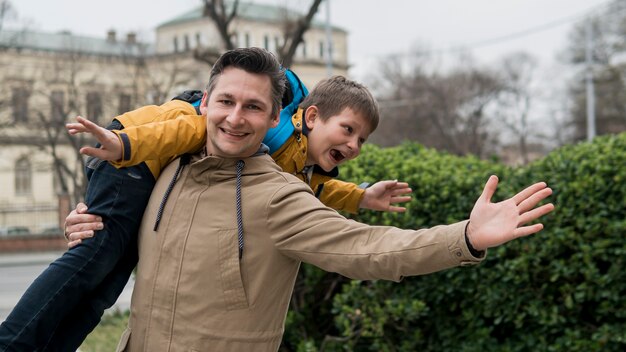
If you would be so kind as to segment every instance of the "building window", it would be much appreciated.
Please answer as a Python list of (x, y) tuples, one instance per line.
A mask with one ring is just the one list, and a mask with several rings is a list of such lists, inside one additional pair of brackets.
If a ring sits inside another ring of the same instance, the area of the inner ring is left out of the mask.
[(86, 109), (87, 115), (86, 117), (92, 121), (97, 122), (102, 118), (103, 109), (102, 104), (102, 98), (100, 93), (96, 92), (88, 92), (86, 98), (87, 107)]
[(319, 57), (323, 59), (325, 56), (325, 50), (324, 48), (325, 46), (323, 41), (320, 41), (319, 44)]
[(179, 50), (178, 43), (178, 39), (179, 38), (175, 37), (174, 36), (173, 41), (174, 52), (178, 52)]
[(201, 47), (202, 45), (201, 34), (202, 33), (198, 32), (195, 37), (196, 37), (196, 47)]
[(12, 94), (13, 119), (15, 123), (24, 123), (28, 122), (28, 101), (30, 97), (30, 91), (25, 88), (14, 88)]
[(31, 166), (29, 161), (24, 157), (19, 159), (16, 163), (15, 168), (15, 191), (16, 195), (27, 195), (31, 194), (32, 184)]
[(245, 47), (249, 47), (248, 48), (251, 46), (250, 39), (250, 35), (249, 33), (245, 33)]
[(190, 49), (190, 42), (189, 37), (188, 35), (184, 35), (184, 49), (185, 51), (189, 51)]
[(129, 94), (121, 93), (119, 96), (118, 114), (122, 114), (127, 112), (131, 110), (131, 97)]
[(64, 91), (56, 90), (51, 93), (50, 101), (51, 107), (51, 120), (57, 122), (62, 122), (65, 120), (64, 111)]
[(270, 39), (268, 35), (265, 35), (264, 38), (264, 49), (269, 50)]

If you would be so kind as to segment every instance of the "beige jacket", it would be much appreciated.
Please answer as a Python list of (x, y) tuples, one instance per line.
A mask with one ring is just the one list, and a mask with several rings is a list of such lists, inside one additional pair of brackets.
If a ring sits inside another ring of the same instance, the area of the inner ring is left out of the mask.
[(345, 218), (316, 199), (306, 185), (292, 175), (282, 172), (267, 154), (245, 159), (242, 180), (241, 197), (243, 216), (244, 244), (243, 257), (239, 260), (235, 192), (235, 160), (196, 156), (182, 171), (166, 202), (158, 230), (153, 231), (159, 205), (179, 163), (175, 161), (166, 168), (158, 181), (144, 217), (139, 240), (139, 260), (128, 328), (122, 337), (117, 351), (277, 351), (280, 344), (289, 302), (300, 263), (307, 262), (326, 270), (357, 279), (384, 279), (398, 281), (404, 276), (425, 274), (455, 266), (478, 263), (481, 259), (471, 255), (464, 239), (466, 221), (419, 231), (403, 230), (394, 227), (368, 226)]

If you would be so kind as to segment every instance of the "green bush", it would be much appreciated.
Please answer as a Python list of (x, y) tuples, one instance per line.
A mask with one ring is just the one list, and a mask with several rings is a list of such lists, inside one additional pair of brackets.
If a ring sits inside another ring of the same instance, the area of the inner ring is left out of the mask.
[(342, 178), (358, 182), (397, 178), (409, 182), (413, 190), (413, 198), (404, 214), (362, 212), (354, 218), (365, 223), (394, 225), (405, 228), (417, 228), (466, 219), (489, 174), (498, 174), (500, 182), (494, 201), (506, 198), (536, 181), (545, 180), (555, 192), (550, 199), (557, 209), (542, 220), (547, 229), (537, 234), (490, 250), (487, 258), (480, 266), (453, 269), (421, 277), (406, 278), (402, 283), (351, 281), (306, 265), (301, 272), (289, 315), (282, 349), (293, 351), (611, 351), (624, 351), (626, 347), (626, 277), (624, 270), (626, 254), (626, 135), (622, 134), (559, 149), (538, 162), (516, 169), (470, 157), (458, 157), (430, 150), (415, 144), (386, 149), (369, 146), (358, 159), (341, 168)]

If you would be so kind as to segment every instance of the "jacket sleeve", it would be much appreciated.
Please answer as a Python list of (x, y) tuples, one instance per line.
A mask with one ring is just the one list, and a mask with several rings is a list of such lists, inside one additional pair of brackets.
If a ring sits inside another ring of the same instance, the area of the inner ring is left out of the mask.
[(281, 253), (294, 259), (312, 264), (327, 271), (336, 272), (353, 279), (383, 279), (399, 281), (405, 276), (421, 275), (457, 266), (475, 264), (485, 259), (472, 256), (465, 240), (465, 229), (467, 221), (420, 230), (405, 230), (393, 227), (379, 226), (371, 226), (346, 219), (335, 211), (325, 206), (316, 198), (311, 196), (304, 184), (299, 185), (295, 183), (282, 187), (269, 198), (266, 217), (268, 225), (268, 231), (276, 247)]
[[(125, 167), (135, 165), (144, 161), (169, 158), (186, 153), (198, 151), (205, 144), (206, 132), (206, 120), (204, 116), (196, 115), (192, 106), (186, 103), (175, 101), (163, 105), (156, 110), (150, 107), (141, 108), (126, 114), (133, 114), (132, 121), (140, 124), (138, 125), (125, 126), (123, 130), (113, 132), (117, 134), (123, 146), (122, 159), (111, 163), (116, 167)], [(156, 113), (155, 117), (151, 119), (149, 114)], [(190, 109), (184, 107), (189, 105)]]
[(335, 179), (332, 179), (318, 186), (317, 190), (315, 190), (316, 194), (319, 190), (319, 198), (322, 203), (334, 209), (348, 212), (354, 214), (358, 212), (360, 203), (364, 195), (365, 191), (364, 189), (358, 187), (356, 184), (350, 183)]

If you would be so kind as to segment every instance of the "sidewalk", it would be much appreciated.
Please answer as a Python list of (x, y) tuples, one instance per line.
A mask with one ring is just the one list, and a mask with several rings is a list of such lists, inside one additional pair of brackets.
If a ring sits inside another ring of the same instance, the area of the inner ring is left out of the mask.
[(65, 251), (48, 251), (44, 252), (26, 252), (8, 253), (4, 253), (0, 254), (0, 267), (18, 266), (50, 263), (62, 255)]

